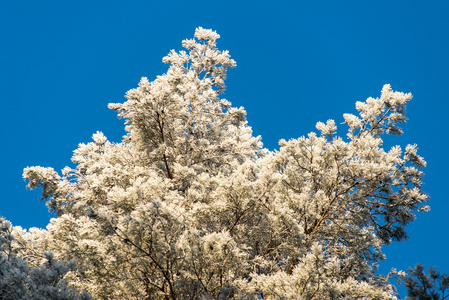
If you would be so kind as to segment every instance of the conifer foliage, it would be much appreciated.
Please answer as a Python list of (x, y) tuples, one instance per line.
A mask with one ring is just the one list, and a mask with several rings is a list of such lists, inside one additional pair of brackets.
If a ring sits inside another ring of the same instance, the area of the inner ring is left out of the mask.
[(405, 273), (399, 278), (407, 289), (407, 299), (412, 300), (443, 300), (449, 298), (449, 275), (446, 273), (441, 273), (437, 267), (429, 267), (427, 273), (425, 272), (424, 265), (417, 263), (413, 269), (409, 267), (407, 276)]
[(377, 263), (384, 258), (381, 246), (407, 238), (405, 228), (419, 210), (427, 211), (426, 194), (421, 190), (424, 161), (417, 153), (417, 145), (409, 145), (403, 150), (398, 145), (388, 150), (382, 148), (383, 134), (401, 134), (400, 124), (406, 122), (405, 109), (412, 95), (393, 91), (389, 85), (384, 86), (379, 97), (356, 103), (358, 115), (344, 114), (346, 136), (338, 136), (334, 120), (316, 123), (318, 132), (287, 141), (281, 139), (279, 151), (264, 150), (260, 137), (254, 137), (247, 123), (245, 109), (232, 107), (230, 102), (220, 97), (224, 90), (227, 69), (237, 66), (227, 51), (218, 51), (216, 44), (219, 35), (211, 30), (197, 28), (194, 39), (183, 40), (184, 51), (172, 51), (162, 60), (169, 65), (168, 71), (151, 82), (143, 77), (138, 87), (127, 92), (125, 103), (108, 105), (125, 120), (127, 133), (121, 143), (112, 143), (100, 132), (93, 134), (93, 142), (78, 145), (72, 159), (77, 168), (65, 168), (60, 175), (51, 168), (30, 167), (23, 170), (30, 189), (42, 188), (43, 198), (56, 216), (37, 238), (28, 232), (23, 257), (32, 251), (51, 251), (59, 261), (77, 261), (77, 269), (67, 273), (64, 278), (75, 288), (88, 291), (94, 299), (395, 299), (394, 290), (386, 276), (377, 276)]
[[(26, 238), (27, 233), (22, 230), (18, 227), (12, 227), (10, 222), (0, 218), (0, 299), (9, 300), (46, 300), (50, 299), (59, 300), (88, 300), (93, 298), (85, 291), (78, 293), (76, 289), (69, 287), (67, 281), (62, 279), (65, 274), (76, 269), (76, 264), (73, 260), (68, 263), (55, 260), (52, 253), (48, 252), (42, 253), (31, 249), (27, 249)], [(34, 230), (35, 236), (38, 236), (38, 231)], [(28, 246), (32, 245), (31, 240)], [(16, 235), (19, 239), (15, 239)]]

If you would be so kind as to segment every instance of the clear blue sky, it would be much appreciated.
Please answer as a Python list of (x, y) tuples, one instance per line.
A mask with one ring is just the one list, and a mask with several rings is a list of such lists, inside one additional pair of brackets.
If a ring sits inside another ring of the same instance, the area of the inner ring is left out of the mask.
[[(39, 191), (26, 191), (21, 175), (24, 167), (37, 165), (54, 167), (57, 171), (70, 164), (72, 152), (80, 142), (89, 142), (93, 132), (100, 130), (113, 141), (119, 141), (124, 133), (123, 124), (106, 105), (111, 102), (123, 102), (126, 91), (137, 86), (140, 77), (146, 76), (151, 80), (167, 69), (160, 59), (172, 49), (180, 50), (183, 39), (192, 37), (196, 27), (212, 28), (221, 35), (218, 45), (220, 49), (228, 49), (239, 66), (229, 72), (225, 97), (236, 106), (244, 106), (248, 113), (248, 120), (256, 135), (262, 135), (265, 146), (272, 150), (278, 148), (277, 140), (300, 137), (315, 129), (315, 123), (332, 118), (341, 123), (343, 113), (355, 112), (355, 101), (379, 96), (383, 84), (390, 83), (394, 90), (413, 93), (414, 97), (408, 108), (409, 123), (404, 126), (405, 135), (387, 140), (387, 145), (417, 143), (428, 164), (425, 173), (425, 191), (430, 194), (432, 212), (418, 215), (417, 220), (409, 226), (410, 240), (386, 247), (387, 260), (381, 264), (382, 271), (394, 267), (404, 269), (420, 262), (449, 271), (448, 200), (447, 194), (449, 162), (446, 155), (449, 147), (448, 115), (449, 29), (449, 1), (443, 1), (209, 1), (36, 1), (6, 0), (0, 2), (0, 91), (2, 115), (1, 121), (1, 175), (0, 215), (23, 227), (45, 227), (51, 217), (43, 203), (38, 203)], [(341, 125), (340, 134), (346, 131)]]

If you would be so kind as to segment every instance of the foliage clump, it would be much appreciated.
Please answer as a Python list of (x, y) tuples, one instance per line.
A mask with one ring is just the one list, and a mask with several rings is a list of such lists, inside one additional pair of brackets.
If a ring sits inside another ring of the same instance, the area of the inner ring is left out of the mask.
[(48, 299), (61, 300), (88, 300), (93, 298), (85, 291), (79, 292), (74, 288), (69, 287), (67, 280), (62, 279), (68, 272), (76, 270), (76, 266), (73, 260), (68, 263), (55, 260), (52, 252), (44, 252), (43, 254), (38, 250), (32, 248), (32, 242), (27, 243), (26, 237), (37, 239), (40, 235), (39, 230), (33, 229), (32, 232), (27, 232), (18, 227), (13, 227), (11, 223), (0, 217), (0, 299), (9, 300), (44, 300)]

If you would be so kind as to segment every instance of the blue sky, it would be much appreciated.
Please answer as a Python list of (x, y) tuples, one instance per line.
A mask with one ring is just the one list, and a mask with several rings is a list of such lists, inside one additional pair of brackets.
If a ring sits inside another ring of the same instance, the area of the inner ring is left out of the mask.
[[(125, 91), (135, 87), (142, 75), (152, 80), (168, 68), (160, 60), (172, 49), (181, 49), (181, 40), (192, 37), (196, 27), (212, 28), (222, 35), (217, 47), (227, 49), (237, 62), (237, 68), (229, 72), (225, 97), (236, 106), (245, 106), (249, 122), (256, 135), (262, 135), (264, 144), (269, 150), (278, 149), (278, 139), (296, 138), (315, 130), (315, 122), (333, 118), (337, 124), (343, 122), (342, 113), (355, 113), (355, 102), (379, 96), (382, 85), (389, 82), (394, 90), (413, 93), (414, 97), (408, 108), (409, 121), (404, 127), (404, 136), (387, 138), (386, 145), (416, 143), (428, 163), (425, 173), (425, 191), (430, 194), (431, 213), (418, 214), (416, 221), (409, 226), (409, 240), (384, 248), (388, 259), (380, 265), (383, 271), (394, 267), (404, 269), (418, 262), (440, 266), (441, 270), (449, 271), (448, 250), (449, 246), (447, 213), (449, 206), (447, 194), (449, 134), (447, 127), (449, 108), (447, 96), (449, 61), (449, 1), (229, 1), (35, 1), (8, 0), (0, 2), (0, 77), (2, 156), (0, 215), (23, 227), (45, 227), (50, 217), (44, 204), (38, 201), (40, 191), (27, 191), (21, 176), (24, 167), (37, 165), (54, 167), (57, 171), (70, 164), (72, 152), (80, 142), (89, 142), (93, 133), (100, 129), (110, 140), (118, 142), (124, 133), (123, 123), (106, 105), (111, 102), (123, 102)], [(340, 133), (344, 135), (345, 127), (340, 125)]]

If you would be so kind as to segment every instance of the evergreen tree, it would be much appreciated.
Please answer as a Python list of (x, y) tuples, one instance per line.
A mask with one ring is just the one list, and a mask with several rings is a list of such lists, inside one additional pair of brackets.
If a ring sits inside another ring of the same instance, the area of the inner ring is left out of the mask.
[(10, 222), (0, 218), (0, 299), (9, 300), (84, 300), (92, 299), (90, 295), (84, 291), (79, 294), (75, 288), (69, 288), (66, 280), (63, 280), (64, 275), (71, 271), (76, 271), (75, 261), (71, 261), (67, 263), (55, 260), (51, 252), (40, 253), (27, 249), (27, 245), (23, 244), (23, 238), (27, 233), (18, 227), (12, 227)]
[(31, 167), (23, 170), (30, 189), (41, 187), (48, 206), (56, 215), (36, 244), (43, 249), (50, 250), (62, 261), (77, 260), (78, 268), (64, 277), (75, 287), (87, 290), (97, 299), (395, 299), (393, 289), (386, 276), (377, 276), (377, 263), (384, 258), (380, 247), (406, 238), (405, 226), (415, 218), (414, 211), (426, 210), (427, 195), (421, 190), (424, 161), (417, 153), (417, 145), (409, 145), (403, 151), (398, 145), (387, 151), (382, 148), (382, 135), (387, 134), (402, 134), (399, 124), (405, 122), (405, 108), (412, 95), (392, 91), (389, 85), (384, 85), (380, 97), (355, 103), (360, 116), (344, 114), (348, 130), (345, 138), (339, 137), (334, 120), (316, 124), (319, 132), (288, 141), (280, 140), (280, 150), (272, 152), (262, 148), (261, 137), (254, 137), (245, 117), (246, 111), (219, 97), (225, 88), (226, 70), (237, 66), (226, 51), (219, 51), (215, 45), (219, 36), (215, 31), (198, 28), (193, 39), (183, 41), (184, 51), (172, 51), (162, 61), (170, 65), (167, 72), (151, 81), (143, 77), (138, 87), (127, 92), (125, 104), (109, 104), (126, 123), (127, 134), (121, 143), (112, 143), (100, 132), (93, 134), (93, 142), (79, 145), (72, 158), (77, 168), (65, 168), (60, 175), (51, 168)]
[(402, 281), (407, 290), (407, 295), (406, 299), (415, 300), (443, 300), (449, 298), (449, 275), (445, 273), (440, 273), (436, 267), (429, 267), (427, 275), (422, 264), (418, 264), (412, 269), (411, 267), (408, 271), (408, 275), (403, 276)]

